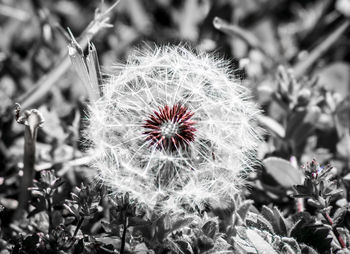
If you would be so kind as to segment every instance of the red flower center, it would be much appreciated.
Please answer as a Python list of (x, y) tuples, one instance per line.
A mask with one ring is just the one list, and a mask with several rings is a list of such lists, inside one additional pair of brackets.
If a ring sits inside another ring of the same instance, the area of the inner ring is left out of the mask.
[(181, 147), (185, 149), (194, 139), (196, 129), (192, 126), (196, 123), (190, 120), (194, 113), (190, 112), (186, 107), (177, 104), (171, 107), (167, 105), (150, 115), (143, 127), (147, 130), (143, 133), (146, 135), (146, 141), (150, 142), (152, 146), (156, 146), (156, 148), (161, 149), (173, 151)]

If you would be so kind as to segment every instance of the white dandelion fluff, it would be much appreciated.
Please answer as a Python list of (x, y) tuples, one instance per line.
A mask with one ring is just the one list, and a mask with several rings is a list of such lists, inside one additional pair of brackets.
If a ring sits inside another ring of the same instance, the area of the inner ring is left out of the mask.
[(258, 128), (253, 123), (259, 111), (247, 98), (247, 90), (232, 78), (229, 67), (224, 61), (216, 60), (207, 54), (195, 54), (181, 47), (165, 46), (152, 51), (136, 52), (122, 68), (119, 74), (110, 78), (105, 84), (102, 97), (91, 105), (89, 134), (89, 139), (93, 141), (96, 158), (95, 165), (99, 170), (99, 179), (117, 193), (129, 192), (131, 196), (152, 209), (156, 205), (160, 212), (185, 211), (203, 210), (208, 205), (230, 205), (242, 182), (242, 173), (250, 169), (254, 162), (251, 157), (258, 144), (260, 136)]

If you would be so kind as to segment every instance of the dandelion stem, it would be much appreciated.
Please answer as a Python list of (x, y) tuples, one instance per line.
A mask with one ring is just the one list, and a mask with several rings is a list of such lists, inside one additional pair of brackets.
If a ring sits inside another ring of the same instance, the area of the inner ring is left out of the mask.
[(15, 215), (15, 218), (19, 218), (23, 216), (23, 210), (26, 210), (28, 205), (29, 193), (28, 188), (32, 186), (33, 182), (34, 172), (35, 157), (36, 145), (37, 133), (38, 129), (44, 121), (44, 120), (40, 112), (35, 109), (29, 111), (25, 111), (22, 116), (20, 113), (21, 108), (19, 104), (16, 104), (15, 115), (16, 121), (21, 124), (25, 125), (24, 137), (25, 145), (24, 143), (23, 171), (23, 175), (21, 181), (19, 197), (19, 203), (18, 208)]
[(22, 180), (19, 198), (19, 205), (18, 210), (22, 211), (26, 209), (28, 205), (27, 204), (29, 197), (29, 193), (28, 188), (32, 186), (34, 174), (35, 155), (36, 147), (35, 142), (36, 144), (36, 134), (35, 132), (35, 137), (31, 137), (29, 127), (25, 127), (24, 139), (25, 141), (24, 150), (23, 165), (24, 163)]

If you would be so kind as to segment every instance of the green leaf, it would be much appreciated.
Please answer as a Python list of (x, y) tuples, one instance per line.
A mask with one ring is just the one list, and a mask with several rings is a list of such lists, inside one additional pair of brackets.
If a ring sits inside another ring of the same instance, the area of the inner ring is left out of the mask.
[(286, 134), (283, 126), (275, 120), (270, 117), (261, 115), (261, 116), (258, 117), (258, 120), (260, 124), (271, 132), (278, 137), (282, 139), (283, 138), (284, 138)]
[[(111, 245), (116, 249), (120, 249), (121, 243), (121, 239), (119, 237), (113, 236), (105, 236), (101, 237), (96, 237), (96, 239), (97, 241), (106, 245)], [(85, 251), (84, 253), (86, 253)]]
[(285, 188), (290, 188), (295, 185), (298, 185), (302, 183), (302, 174), (299, 169), (295, 168), (289, 161), (279, 158), (275, 157), (270, 157), (262, 161), (267, 173), (271, 175), (279, 184)]
[(343, 178), (344, 181), (350, 181), (350, 173), (346, 174)]
[(189, 218), (179, 219), (173, 223), (170, 229), (166, 231), (167, 234), (180, 229), (186, 226), (187, 226), (193, 222), (194, 218), (192, 217), (187, 217)]
[(264, 240), (258, 233), (251, 229), (247, 229), (246, 234), (249, 240), (255, 247), (259, 254), (278, 254), (269, 243)]
[(210, 238), (204, 235), (200, 235), (198, 238), (198, 246), (201, 252), (199, 253), (203, 253), (213, 248), (215, 244), (213, 240), (213, 239)]
[(318, 200), (315, 200), (310, 198), (310, 199), (307, 200), (307, 204), (316, 208), (321, 209), (322, 209), (323, 206), (322, 205)]
[(193, 251), (190, 244), (187, 242), (182, 240), (178, 240), (174, 242), (178, 245), (178, 246), (180, 249), (182, 253), (187, 254), (193, 254)]
[(274, 214), (272, 210), (268, 207), (264, 205), (262, 208), (261, 213), (262, 217), (263, 215), (264, 217), (268, 222), (269, 220), (269, 222), (273, 228), (274, 232), (272, 232), (277, 234), (276, 230), (276, 228), (278, 232), (278, 224), (275, 217), (274, 218)]
[(273, 211), (276, 218), (278, 218), (279, 226), (279, 234), (282, 235), (287, 235), (288, 232), (285, 218), (283, 216), (279, 210), (278, 211), (277, 207), (273, 207)]
[(293, 186), (296, 192), (297, 193), (292, 196), (294, 197), (314, 197), (314, 185), (311, 179), (310, 178), (306, 178), (303, 185), (299, 185)]
[(338, 226), (343, 222), (345, 216), (348, 212), (348, 210), (349, 210), (347, 206), (343, 206), (345, 207), (338, 208), (334, 214), (333, 217), (333, 226), (337, 227)]
[(290, 232), (290, 236), (296, 239), (300, 243), (304, 243), (311, 246), (315, 248), (320, 252), (324, 253), (328, 253), (331, 247), (331, 243), (333, 239), (330, 235), (330, 228), (325, 226), (322, 224), (317, 224), (314, 218), (305, 216), (298, 220), (292, 228)]
[(336, 190), (332, 190), (328, 192), (325, 192), (324, 195), (325, 197), (330, 196), (333, 198), (334, 197), (344, 192), (343, 191), (342, 189), (334, 189)]
[(286, 237), (282, 237), (282, 240), (285, 245), (289, 246), (292, 250), (292, 252), (286, 252), (289, 253), (301, 253), (301, 250), (298, 243), (294, 238)]
[(237, 211), (237, 212), (243, 221), (244, 221), (249, 210), (251, 206), (254, 202), (253, 200), (246, 200), (242, 202), (242, 205), (241, 203)]
[(263, 205), (261, 213), (271, 224), (274, 230), (274, 233), (280, 235), (287, 235), (287, 231), (284, 219), (276, 207), (273, 209), (268, 208), (270, 207), (264, 206)]
[(216, 233), (218, 229), (218, 226), (216, 222), (214, 221), (209, 221), (203, 225), (202, 230), (204, 234), (212, 239), (214, 239)]
[(302, 253), (315, 254), (319, 254), (316, 250), (309, 246), (305, 244), (301, 243), (300, 242), (300, 246), (302, 250)]
[(149, 249), (147, 247), (145, 243), (141, 243), (137, 244), (134, 248), (134, 250), (133, 250), (135, 254), (147, 254), (151, 253)]
[(254, 227), (260, 230), (262, 230), (270, 232), (272, 234), (274, 234), (274, 230), (270, 222), (266, 219), (260, 214), (253, 213), (249, 213), (246, 219), (246, 222), (247, 226)]
[(64, 207), (72, 214), (76, 217), (79, 218), (80, 216), (79, 211), (72, 205), (63, 204)]

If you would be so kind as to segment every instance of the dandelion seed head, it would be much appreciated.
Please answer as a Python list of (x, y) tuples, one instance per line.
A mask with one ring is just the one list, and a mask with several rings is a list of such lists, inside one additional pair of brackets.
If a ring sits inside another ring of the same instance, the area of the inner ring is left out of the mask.
[(181, 47), (164, 46), (154, 50), (136, 51), (121, 68), (120, 73), (108, 79), (103, 89), (104, 96), (91, 105), (89, 122), (88, 137), (94, 144), (94, 152), (97, 158), (93, 165), (99, 170), (99, 179), (117, 193), (129, 192), (130, 196), (152, 208), (156, 206), (162, 212), (203, 209), (208, 205), (230, 205), (243, 182), (243, 173), (250, 170), (254, 164), (252, 157), (260, 139), (260, 131), (254, 121), (259, 110), (248, 98), (247, 90), (233, 79), (229, 66), (226, 62), (204, 53), (196, 54)]

